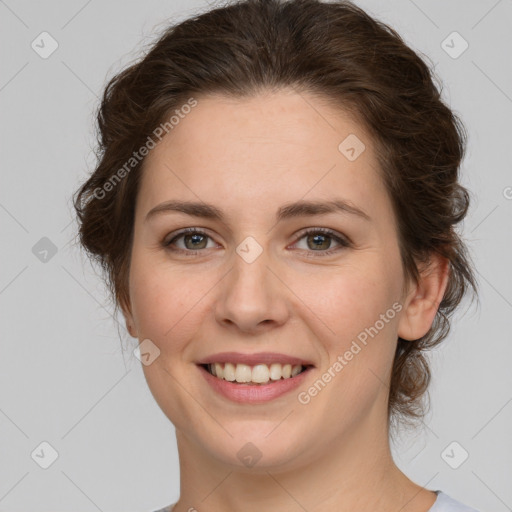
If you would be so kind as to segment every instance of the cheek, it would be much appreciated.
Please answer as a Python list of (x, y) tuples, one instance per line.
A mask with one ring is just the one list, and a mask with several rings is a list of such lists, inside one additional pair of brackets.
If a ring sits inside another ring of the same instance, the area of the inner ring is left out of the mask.
[(355, 336), (360, 330), (374, 324), (392, 305), (398, 299), (399, 286), (389, 276), (371, 272), (367, 266), (365, 269), (347, 268), (318, 277), (311, 278), (311, 282), (297, 293), (304, 303), (311, 311), (320, 323), (324, 324), (323, 332), (330, 333), (339, 338), (346, 339), (351, 336)]
[(401, 285), (400, 266), (384, 262), (379, 257), (367, 258), (365, 264), (355, 265), (313, 277), (307, 279), (297, 293), (310, 313), (311, 329), (326, 351), (331, 365), (340, 356), (349, 362), (343, 372), (354, 384), (361, 379), (367, 380), (370, 368), (377, 375), (385, 375), (392, 363), (396, 344), (397, 323), (401, 306), (399, 302)]
[(161, 264), (156, 265), (150, 263), (150, 258), (133, 257), (130, 273), (130, 293), (133, 311), (138, 330), (139, 338), (149, 338), (163, 349), (165, 340), (173, 340), (173, 348), (181, 338), (186, 338), (186, 332), (189, 327), (192, 333), (199, 320), (199, 316), (204, 315), (205, 300), (203, 300), (216, 281), (213, 276), (206, 273), (199, 275), (189, 269), (185, 271)]

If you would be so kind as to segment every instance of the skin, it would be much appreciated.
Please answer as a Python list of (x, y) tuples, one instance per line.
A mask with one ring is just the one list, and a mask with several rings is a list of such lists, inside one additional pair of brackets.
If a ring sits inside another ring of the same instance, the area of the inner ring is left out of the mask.
[[(371, 139), (360, 124), (312, 94), (284, 89), (238, 99), (219, 96), (196, 97), (198, 104), (146, 157), (136, 208), (129, 286), (130, 303), (122, 306), (130, 334), (140, 340), (151, 339), (161, 354), (143, 370), (153, 396), (176, 428), (181, 474), (181, 495), (175, 511), (240, 511), (373, 511), (427, 512), (437, 496), (408, 479), (393, 462), (389, 446), (387, 413), (388, 385), (398, 336), (412, 340), (423, 336), (430, 328), (447, 283), (447, 262), (436, 256), (418, 284), (405, 282), (399, 253), (396, 224), (391, 204), (380, 177)], [(257, 352), (270, 350), (313, 360), (315, 367), (302, 388), (263, 404), (237, 404), (216, 394), (201, 375), (194, 361), (221, 351)], [(397, 302), (403, 307), (307, 405), (298, 402), (297, 393), (308, 388), (346, 352), (359, 333), (372, 325)], [(275, 212), (282, 205), (302, 199), (327, 201), (335, 197), (345, 199), (368, 214), (371, 221), (340, 212), (275, 221)], [(151, 208), (171, 199), (210, 202), (225, 213), (225, 222), (170, 212), (144, 220)], [(311, 238), (302, 234), (304, 228), (329, 228), (352, 243), (345, 248), (328, 236), (317, 250)], [(180, 228), (195, 228), (207, 234), (193, 256), (170, 250), (194, 251), (194, 240), (182, 236), (167, 248), (163, 246)], [(337, 148), (349, 134), (355, 134), (367, 147), (355, 161), (349, 161)], [(234, 249), (249, 235), (262, 247), (262, 254), (249, 265)], [(255, 466), (245, 467), (236, 454), (249, 441), (263, 454)]]

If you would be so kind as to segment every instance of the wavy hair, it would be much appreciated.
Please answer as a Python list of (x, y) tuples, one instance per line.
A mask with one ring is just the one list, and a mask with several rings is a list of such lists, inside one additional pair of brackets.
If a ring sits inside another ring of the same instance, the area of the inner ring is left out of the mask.
[[(437, 78), (422, 58), (406, 44), (395, 30), (377, 20), (349, 1), (322, 2), (317, 0), (243, 0), (204, 12), (166, 28), (142, 58), (114, 76), (106, 87), (97, 113), (98, 135), (98, 162), (94, 171), (74, 194), (74, 205), (79, 223), (79, 240), (90, 256), (101, 265), (116, 305), (128, 304), (128, 283), (135, 205), (144, 160), (138, 161), (114, 187), (105, 186), (112, 176), (173, 112), (194, 95), (222, 94), (238, 98), (249, 97), (260, 91), (289, 87), (314, 94), (352, 114), (370, 133), (378, 156), (379, 168), (395, 212), (404, 275), (416, 282), (420, 276), (419, 265), (427, 263), (434, 252), (449, 260), (449, 282), (429, 333), (417, 340), (398, 339), (390, 383), (388, 419), (421, 420), (425, 413), (424, 400), (431, 377), (425, 351), (440, 343), (450, 331), (450, 317), (469, 289), (477, 294), (476, 282), (467, 248), (455, 228), (465, 218), (469, 204), (469, 193), (459, 182), (459, 170), (464, 154), (467, 136), (461, 120), (441, 99), (442, 87), (436, 84)], [(98, 198), (100, 188), (104, 197)]]

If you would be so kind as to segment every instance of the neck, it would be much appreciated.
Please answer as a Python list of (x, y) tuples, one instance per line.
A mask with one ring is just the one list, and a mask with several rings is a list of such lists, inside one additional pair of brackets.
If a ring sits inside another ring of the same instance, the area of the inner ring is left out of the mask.
[(225, 464), (207, 453), (183, 431), (176, 430), (180, 463), (180, 499), (173, 512), (198, 511), (203, 512), (230, 511), (259, 512), (266, 509), (287, 512), (295, 512), (300, 510), (330, 512), (372, 512), (376, 511), (427, 512), (436, 499), (436, 495), (412, 482), (401, 472), (392, 459), (387, 429), (376, 430), (370, 417), (365, 425), (358, 424), (351, 432), (344, 432), (321, 453), (312, 454), (300, 463), (288, 463), (282, 466), (265, 466), (257, 464), (251, 468)]

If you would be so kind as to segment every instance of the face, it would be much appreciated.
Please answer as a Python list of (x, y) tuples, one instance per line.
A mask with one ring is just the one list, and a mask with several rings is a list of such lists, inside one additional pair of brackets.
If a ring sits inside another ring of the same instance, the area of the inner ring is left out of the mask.
[[(221, 96), (197, 97), (198, 103), (147, 156), (137, 202), (129, 282), (130, 306), (125, 313), (138, 340), (147, 340), (156, 359), (143, 368), (151, 392), (182, 438), (195, 447), (204, 459), (244, 468), (240, 454), (250, 441), (262, 456), (257, 467), (291, 467), (309, 462), (351, 440), (357, 443), (386, 434), (388, 385), (404, 303), (402, 293), (404, 282), (392, 205), (377, 171), (377, 161), (371, 139), (358, 123), (310, 94), (284, 90), (236, 100)], [(213, 387), (199, 363), (221, 352), (255, 353), (268, 352), (294, 357), (311, 364), (296, 386), (274, 398), (260, 401), (234, 400)], [(186, 212), (160, 206), (170, 201), (193, 202), (204, 208)], [(317, 203), (325, 209), (298, 207), (299, 201)], [(339, 208), (324, 208), (337, 202)]]

